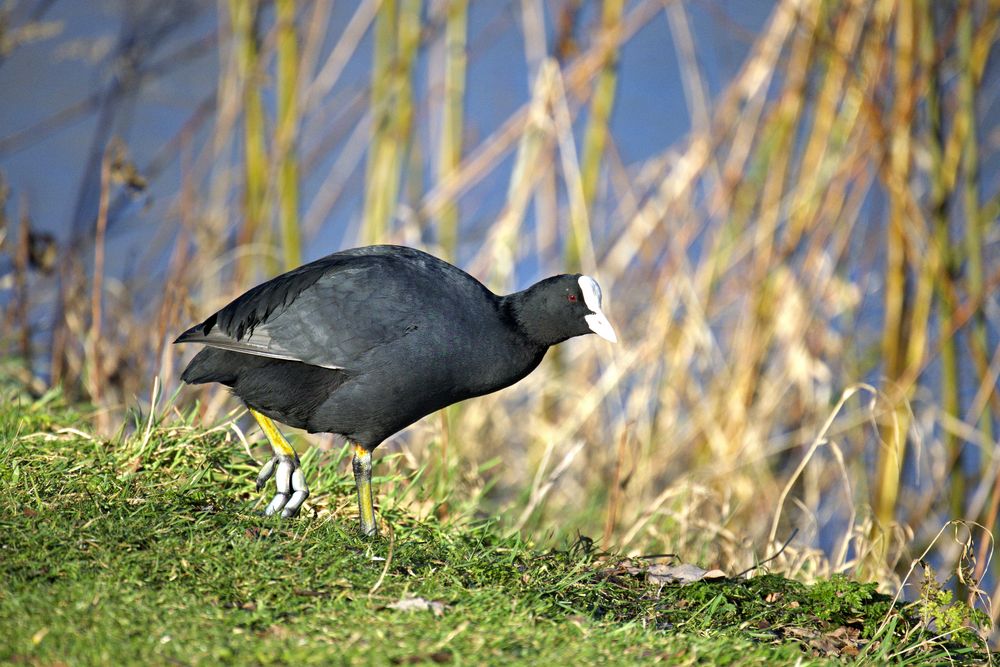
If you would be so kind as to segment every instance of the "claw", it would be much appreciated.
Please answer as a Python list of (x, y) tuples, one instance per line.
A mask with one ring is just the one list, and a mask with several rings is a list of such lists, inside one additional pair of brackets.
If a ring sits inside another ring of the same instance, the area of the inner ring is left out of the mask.
[(278, 494), (289, 494), (291, 485), (291, 476), (299, 461), (290, 457), (281, 457), (278, 464), (275, 479)]
[(302, 505), (309, 494), (308, 490), (303, 490), (294, 492), (282, 512), (282, 517), (289, 518), (297, 516)]
[(282, 513), (282, 516), (288, 518), (296, 516), (303, 503), (309, 495), (309, 491), (306, 485), (304, 474), (300, 467), (296, 467), (291, 476), (291, 487), (293, 492)]
[(296, 516), (309, 495), (309, 490), (298, 457), (279, 454), (270, 459), (263, 467), (257, 477), (256, 485), (259, 492), (273, 476), (276, 486), (276, 493), (265, 509), (264, 514), (268, 516), (281, 512), (282, 517), (288, 518)]
[(281, 510), (289, 500), (290, 494), (280, 492), (275, 494), (275, 496), (266, 508), (264, 512), (266, 516), (270, 516)]
[(257, 421), (272, 447), (274, 456), (264, 464), (256, 479), (256, 487), (258, 491), (262, 490), (269, 480), (275, 477), (276, 493), (263, 512), (268, 517), (280, 511), (283, 517), (293, 517), (298, 513), (309, 492), (298, 456), (281, 434), (271, 419), (250, 407), (250, 412)]
[(278, 462), (278, 457), (274, 456), (267, 462), (263, 466), (256, 479), (256, 489), (258, 492), (263, 489), (267, 482), (274, 474), (276, 466)]

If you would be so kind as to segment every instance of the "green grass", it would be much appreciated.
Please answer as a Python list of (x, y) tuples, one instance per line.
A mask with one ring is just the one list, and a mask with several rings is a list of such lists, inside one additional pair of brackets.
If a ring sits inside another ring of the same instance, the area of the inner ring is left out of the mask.
[[(899, 608), (871, 586), (840, 578), (808, 586), (776, 575), (660, 588), (628, 573), (627, 566), (642, 563), (592, 551), (589, 540), (545, 547), (505, 535), (489, 522), (418, 520), (397, 508), (384, 517), (393, 534), (368, 542), (357, 534), (352, 481), (335, 457), (307, 455), (314, 494), (303, 517), (292, 521), (260, 517), (253, 485), (254, 468), (230, 428), (200, 429), (178, 416), (149, 427), (139, 419), (132, 433), (108, 441), (87, 436), (87, 418), (50, 397), (36, 402), (7, 397), (0, 416), (0, 662), (20, 664), (239, 664), (591, 663), (821, 664), (829, 657), (924, 664), (983, 661), (970, 630), (957, 630), (948, 641), (934, 638), (915, 606)], [(389, 605), (411, 596), (445, 604), (443, 613), (396, 610)], [(945, 604), (931, 615), (956, 614), (954, 604)]]

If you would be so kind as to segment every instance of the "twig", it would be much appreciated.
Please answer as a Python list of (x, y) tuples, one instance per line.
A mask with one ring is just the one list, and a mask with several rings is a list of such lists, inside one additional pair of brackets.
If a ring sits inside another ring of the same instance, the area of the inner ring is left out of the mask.
[(795, 528), (787, 539), (782, 545), (776, 553), (737, 574), (735, 578), (739, 578), (761, 567), (767, 563), (774, 560), (780, 556), (796, 536), (800, 529)]

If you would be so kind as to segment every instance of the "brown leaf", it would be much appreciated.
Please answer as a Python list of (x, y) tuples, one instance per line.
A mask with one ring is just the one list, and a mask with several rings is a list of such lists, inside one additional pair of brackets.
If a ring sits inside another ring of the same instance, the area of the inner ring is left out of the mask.
[(656, 564), (643, 567), (627, 567), (625, 571), (635, 576), (645, 576), (648, 582), (661, 585), (668, 584), (686, 584), (706, 580), (724, 579), (727, 575), (719, 569), (706, 570), (695, 565), (682, 563), (677, 565)]
[(303, 596), (308, 597), (322, 597), (328, 594), (324, 591), (319, 590), (299, 589), (294, 589), (293, 591), (295, 595)]
[(783, 628), (784, 635), (796, 638), (811, 638), (817, 635), (816, 631), (806, 628), (795, 626), (787, 626)]
[(813, 649), (816, 654), (827, 657), (846, 656), (856, 656), (859, 652), (857, 641), (860, 636), (860, 630), (849, 626), (841, 626), (827, 633), (822, 633), (813, 629), (790, 626), (782, 629), (785, 636), (798, 639)]
[(142, 465), (142, 459), (140, 456), (136, 456), (127, 463), (124, 467), (125, 470), (130, 473), (136, 473), (141, 469)]
[(417, 664), (424, 663), (429, 661), (438, 664), (443, 664), (453, 662), (453, 656), (451, 652), (447, 650), (441, 650), (425, 655), (413, 655), (400, 658), (393, 658), (389, 661), (393, 664)]

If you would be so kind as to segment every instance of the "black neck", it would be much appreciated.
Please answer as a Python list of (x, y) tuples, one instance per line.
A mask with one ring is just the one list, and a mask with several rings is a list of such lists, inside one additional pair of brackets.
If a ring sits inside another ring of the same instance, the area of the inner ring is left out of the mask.
[(502, 297), (502, 307), (507, 314), (516, 324), (520, 332), (531, 342), (543, 349), (567, 340), (570, 336), (566, 336), (565, 324), (546, 316), (546, 310), (543, 304), (545, 297), (544, 287), (548, 281), (554, 279), (548, 279), (535, 284), (524, 290)]

